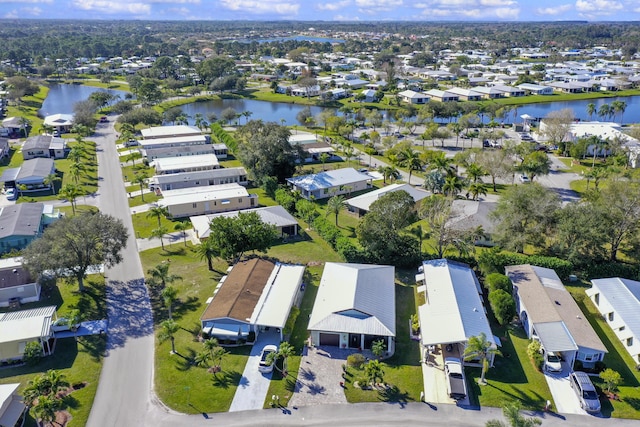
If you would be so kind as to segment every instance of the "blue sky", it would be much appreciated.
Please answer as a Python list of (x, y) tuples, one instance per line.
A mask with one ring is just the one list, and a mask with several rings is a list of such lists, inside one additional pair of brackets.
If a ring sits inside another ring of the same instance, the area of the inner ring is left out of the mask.
[(640, 20), (640, 1), (636, 0), (397, 0), (172, 0), (0, 0), (0, 18), (91, 19), (189, 20), (307, 20), (346, 21), (359, 20), (482, 21), (543, 21), (566, 20), (611, 21)]

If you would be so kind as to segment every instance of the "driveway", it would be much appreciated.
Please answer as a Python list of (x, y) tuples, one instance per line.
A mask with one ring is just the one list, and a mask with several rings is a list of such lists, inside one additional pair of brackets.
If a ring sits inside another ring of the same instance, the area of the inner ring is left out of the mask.
[(346, 363), (347, 356), (355, 351), (333, 347), (305, 347), (298, 374), (298, 378), (294, 393), (289, 403), (290, 407), (333, 404), (346, 404), (347, 400), (340, 382), (344, 381), (342, 377), (342, 365)]
[(85, 336), (102, 334), (107, 331), (107, 319), (102, 320), (90, 321), (81, 322), (76, 332), (68, 331), (61, 331), (55, 333), (55, 338), (63, 338)]
[(569, 378), (570, 368), (563, 362), (563, 371), (559, 373), (555, 373), (545, 372), (544, 374), (554, 401), (554, 412), (566, 414), (571, 414), (588, 415), (581, 407), (578, 398), (570, 385)]
[(258, 371), (260, 356), (263, 347), (270, 344), (278, 346), (280, 342), (279, 334), (274, 330), (266, 332), (259, 333), (256, 343), (254, 344), (251, 352), (229, 410), (231, 412), (259, 409), (263, 408), (265, 400), (273, 373), (264, 374)]

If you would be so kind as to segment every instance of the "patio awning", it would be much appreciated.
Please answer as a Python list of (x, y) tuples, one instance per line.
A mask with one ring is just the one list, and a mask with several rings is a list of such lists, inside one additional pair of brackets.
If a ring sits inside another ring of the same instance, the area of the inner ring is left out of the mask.
[(210, 323), (206, 324), (202, 330), (210, 336), (223, 337), (235, 338), (248, 336), (250, 330), (249, 325), (244, 325), (223, 323), (214, 323)]

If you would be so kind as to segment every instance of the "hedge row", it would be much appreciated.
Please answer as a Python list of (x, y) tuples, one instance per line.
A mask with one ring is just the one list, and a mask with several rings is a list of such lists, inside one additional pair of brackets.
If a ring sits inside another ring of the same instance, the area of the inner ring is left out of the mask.
[(317, 216), (313, 223), (313, 227), (324, 240), (344, 259), (349, 262), (361, 262), (363, 259), (363, 252), (353, 244), (347, 237), (343, 236), (338, 227), (323, 216)]
[(561, 279), (567, 279), (572, 272), (573, 266), (571, 262), (554, 257), (549, 257), (537, 255), (528, 255), (503, 251), (489, 250), (481, 253), (478, 257), (478, 263), (481, 271), (485, 276), (492, 273), (499, 273), (503, 274), (505, 266), (514, 265), (529, 264), (552, 269), (556, 272)]
[(237, 143), (235, 139), (228, 133), (224, 130), (220, 124), (216, 122), (216, 123), (211, 124), (211, 133), (220, 143), (224, 143), (232, 153), (235, 153), (237, 147)]

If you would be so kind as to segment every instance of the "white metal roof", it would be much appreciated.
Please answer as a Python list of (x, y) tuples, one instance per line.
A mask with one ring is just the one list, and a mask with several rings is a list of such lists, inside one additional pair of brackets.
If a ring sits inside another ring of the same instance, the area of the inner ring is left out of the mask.
[(418, 308), (421, 327), (422, 344), (426, 346), (447, 343), (465, 342), (471, 337), (484, 333), (489, 341), (493, 343), (493, 335), (486, 315), (481, 296), (482, 290), (473, 270), (466, 265), (449, 261), (445, 259), (423, 261), (423, 270), (425, 278), (426, 294), (426, 303)]
[(336, 187), (342, 185), (348, 185), (359, 182), (371, 180), (372, 179), (369, 175), (361, 173), (352, 168), (342, 168), (342, 169), (320, 172), (320, 173), (288, 178), (287, 181), (298, 187), (302, 188), (308, 191), (312, 191), (320, 189)]
[(0, 384), (0, 426), (15, 426), (18, 420), (27, 407), (25, 405), (15, 393), (20, 385), (18, 382), (13, 384)]
[(542, 345), (546, 351), (555, 352), (559, 352), (577, 350), (578, 346), (573, 339), (564, 322), (560, 321), (552, 322), (536, 323), (533, 325), (536, 333)]
[(284, 227), (298, 224), (297, 220), (281, 206), (273, 206), (242, 210), (233, 211), (213, 214), (193, 216), (189, 218), (196, 232), (200, 239), (207, 238), (210, 232), (209, 226), (212, 219), (219, 216), (230, 217), (236, 217), (240, 212), (245, 213), (256, 212), (264, 223), (275, 225), (277, 227)]
[(634, 336), (640, 336), (640, 282), (632, 280), (616, 277), (590, 280), (594, 286), (586, 291), (587, 295), (591, 296), (599, 292), (611, 305), (615, 312)]
[(213, 154), (203, 154), (201, 155), (185, 156), (156, 159), (154, 161), (155, 166), (157, 171), (161, 171), (172, 170), (180, 168), (190, 168), (208, 166), (218, 166), (219, 164), (217, 157)]
[(349, 205), (367, 211), (370, 209), (370, 205), (384, 195), (396, 191), (405, 191), (412, 197), (415, 202), (417, 202), (429, 196), (430, 193), (423, 190), (420, 190), (408, 184), (391, 184), (377, 190), (372, 191), (350, 199), (345, 202)]
[(249, 195), (245, 187), (235, 184), (228, 184), (199, 187), (191, 187), (183, 189), (171, 190), (163, 192), (163, 199), (158, 201), (158, 205), (163, 206), (168, 206), (180, 204), (210, 200), (217, 200), (231, 198), (248, 197)]
[(251, 318), (251, 323), (256, 325), (273, 327), (282, 329), (285, 325), (298, 290), (301, 285), (305, 268), (304, 266), (292, 265), (276, 264), (276, 268), (274, 268)]
[(185, 136), (166, 137), (161, 138), (147, 139), (143, 139), (138, 141), (140, 146), (144, 148), (151, 147), (158, 147), (176, 145), (201, 145), (206, 144), (206, 137), (203, 135), (187, 135)]
[(381, 336), (395, 336), (395, 287), (394, 278), (395, 270), (393, 266), (361, 264), (335, 263), (327, 262), (325, 266), (309, 323), (308, 330), (357, 333)]
[(159, 138), (163, 137), (191, 135), (196, 134), (200, 134), (201, 130), (196, 127), (192, 126), (180, 125), (176, 125), (172, 126), (166, 126), (154, 127), (146, 129), (142, 129), (141, 132), (143, 138)]
[(23, 341), (31, 339), (49, 336), (52, 318), (56, 311), (56, 306), (48, 306), (34, 309), (11, 312), (0, 314), (0, 342), (6, 342)]

